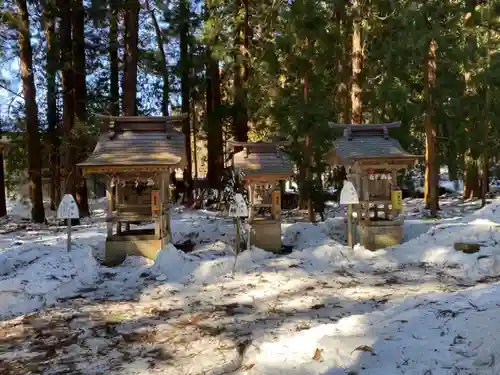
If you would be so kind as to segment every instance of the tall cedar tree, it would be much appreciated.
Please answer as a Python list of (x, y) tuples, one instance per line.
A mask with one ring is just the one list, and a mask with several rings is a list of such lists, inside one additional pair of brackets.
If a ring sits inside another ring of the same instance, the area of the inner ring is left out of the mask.
[(109, 4), (111, 16), (110, 23), (109, 44), (110, 76), (110, 93), (111, 99), (110, 112), (112, 116), (118, 116), (120, 111), (119, 82), (119, 74), (118, 51), (118, 14), (119, 10), (117, 2), (119, 0), (110, 0)]
[[(486, 195), (489, 190), (489, 153), (490, 155), (489, 146), (489, 135), (491, 124), (490, 116), (491, 104), (491, 86), (488, 75), (486, 75), (484, 84), (485, 88), (484, 119), (482, 133), (482, 139), (483, 151), (480, 157), (480, 178), (481, 192), (482, 206), (486, 206)], [(491, 25), (492, 12), (491, 5), (491, 0), (487, 0), (486, 22), (487, 28), (487, 32), (485, 54), (486, 69), (488, 72), (491, 68), (491, 55), (493, 51), (491, 49), (492, 34)]]
[[(189, 114), (190, 110), (190, 79), (189, 75), (190, 69), (189, 44), (189, 31), (190, 15), (189, 0), (180, 0), (180, 7), (179, 11), (180, 23), (180, 48), (181, 90), (182, 112), (184, 114)], [(185, 136), (185, 146), (187, 162), (187, 169), (188, 175), (191, 179), (192, 173), (191, 135), (190, 120), (183, 122), (182, 130)], [(188, 193), (190, 195), (190, 189)]]
[(164, 39), (157, 19), (154, 10), (150, 5), (150, 0), (146, 0), (146, 4), (147, 10), (150, 14), (155, 31), (156, 40), (159, 54), (160, 54), (160, 69), (162, 76), (163, 80), (162, 95), (162, 116), (169, 116), (169, 72), (167, 63), (168, 63), (164, 47)]
[(249, 7), (248, 0), (236, 0), (235, 23), (236, 23), (235, 46), (235, 50), (234, 94), (233, 136), (238, 141), (246, 142), (248, 139), (248, 120), (247, 97), (247, 91), (249, 71), (248, 59), (249, 49)]
[[(207, 46), (206, 51), (206, 110), (207, 132), (207, 162), (208, 166), (207, 177), (211, 188), (216, 189), (220, 188), (220, 177), (224, 166), (223, 143), (223, 134), (222, 123), (220, 114), (221, 100), (221, 81), (218, 62), (213, 58), (210, 46)], [(210, 14), (209, 0), (205, 0), (205, 18), (209, 20)], [(215, 45), (218, 41), (218, 36), (214, 36), (214, 40), (210, 41)]]
[[(220, 113), (221, 102), (220, 75), (218, 64), (212, 57), (209, 57), (206, 70), (207, 72), (206, 103), (207, 123), (207, 161), (208, 166), (207, 177), (211, 188), (215, 189), (220, 188), (220, 177), (224, 166), (223, 143), (223, 134), (222, 123)], [(210, 51), (207, 53), (210, 55)]]
[(439, 185), (439, 173), (438, 148), (437, 127), (434, 116), (434, 105), (432, 97), (432, 91), (436, 84), (436, 53), (438, 46), (434, 39), (429, 42), (428, 52), (424, 60), (424, 93), (425, 111), (426, 159), (425, 190), (425, 201), (427, 206), (431, 213), (431, 217), (437, 217), (439, 193), (438, 187)]
[(123, 93), (123, 111), (126, 116), (137, 116), (137, 105), (136, 101), (137, 97), (137, 86), (138, 52), (138, 37), (139, 19), (140, 5), (138, 0), (127, 0), (125, 3), (125, 36), (124, 40), (125, 44), (124, 58)]
[[(467, 143), (471, 146), (465, 151), (464, 160), (465, 167), (464, 180), (464, 191), (463, 195), (465, 199), (480, 197), (481, 193), (479, 183), (478, 165), (475, 156), (479, 153), (476, 133), (473, 128), (472, 124), (466, 125), (466, 132), (471, 135)], [(478, 45), (477, 35), (473, 33), (469, 34), (467, 33), (471, 28), (475, 27), (473, 14), (475, 10), (475, 5), (472, 5), (469, 13), (466, 13), (464, 20), (465, 27), (464, 32), (466, 33), (465, 46), (473, 52), (470, 56), (464, 56), (464, 74), (465, 92), (464, 97), (472, 99), (476, 88), (472, 78), (473, 70), (472, 61), (474, 61)]]
[(351, 98), (351, 104), (352, 108), (351, 119), (352, 124), (361, 124), (363, 120), (362, 117), (362, 88), (361, 84), (362, 64), (362, 47), (361, 24), (362, 19), (361, 0), (354, 0), (352, 3), (353, 25), (352, 42), (352, 75)]
[(46, 95), (47, 105), (47, 121), (49, 140), (49, 153), (50, 175), (51, 176), (50, 187), (51, 209), (56, 210), (61, 198), (61, 189), (60, 160), (59, 153), (60, 145), (58, 121), (57, 106), (57, 93), (56, 78), (59, 58), (58, 53), (56, 26), (56, 11), (55, 0), (47, 0), (43, 2), (43, 17), (44, 31), (46, 43), (46, 65), (45, 69), (47, 80), (47, 91)]
[[(74, 87), (73, 93), (75, 105), (74, 105), (76, 120), (82, 129), (86, 125), (87, 119), (86, 100), (87, 102), (85, 46), (84, 24), (85, 20), (85, 12), (83, 4), (83, 0), (72, 0), (72, 24), (73, 46), (72, 51)], [(86, 181), (81, 174), (81, 170), (72, 165), (72, 172), (75, 176), (77, 199), (81, 217), (89, 216), (89, 210), (87, 188)], [(77, 155), (77, 163), (81, 157), (84, 157), (87, 146), (87, 140), (84, 132), (78, 139), (78, 144), (75, 144)]]
[(41, 167), (41, 147), (38, 117), (38, 109), (36, 99), (36, 94), (33, 71), (33, 58), (31, 41), (30, 23), (26, 0), (17, 0), (20, 18), (19, 23), (19, 39), (23, 95), (25, 103), (26, 123), (26, 129), (28, 148), (28, 170), (30, 182), (30, 194), (32, 206), (31, 214), (33, 222), (42, 223), (45, 221), (45, 215), (43, 201)]
[(64, 0), (59, 0), (58, 3), (60, 14), (60, 29), (59, 31), (60, 39), (62, 74), (63, 108), (63, 146), (65, 159), (63, 164), (65, 173), (64, 184), (64, 189), (66, 194), (70, 194), (76, 197), (76, 181), (77, 183), (76, 168), (77, 156), (76, 141), (72, 135), (75, 119), (74, 84), (74, 79), (72, 51), (72, 21), (71, 2)]
[[(337, 61), (338, 83), (336, 91), (336, 96), (335, 98), (338, 115), (338, 120), (340, 124), (346, 124), (348, 121), (349, 106), (348, 87), (349, 75), (347, 67), (348, 63), (347, 49), (345, 37), (341, 44), (341, 50), (342, 52)], [(341, 4), (336, 7), (335, 19), (338, 36), (344, 36), (343, 30), (348, 28), (346, 10), (344, 4)]]

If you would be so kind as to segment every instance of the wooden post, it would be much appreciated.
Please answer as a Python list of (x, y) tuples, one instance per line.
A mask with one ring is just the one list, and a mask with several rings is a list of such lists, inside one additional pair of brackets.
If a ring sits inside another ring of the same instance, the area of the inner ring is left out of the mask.
[(352, 204), (348, 204), (348, 209), (347, 214), (348, 218), (347, 223), (347, 238), (348, 246), (352, 248), (354, 247), (353, 234), (353, 223), (352, 219), (353, 213), (353, 206)]
[(370, 221), (369, 208), (369, 180), (370, 182), (368, 175), (366, 171), (363, 171), (362, 182), (363, 180), (363, 199), (365, 206), (364, 210), (365, 212), (365, 219), (368, 223)]
[(106, 182), (106, 188), (107, 210), (107, 236), (108, 238), (112, 236), (113, 234), (113, 224), (111, 220), (113, 213), (114, 206), (113, 199), (113, 195), (111, 183), (111, 178), (108, 178)]
[(156, 239), (162, 239), (162, 219), (161, 221), (162, 214), (162, 202), (161, 198), (162, 194), (161, 189), (163, 184), (161, 182), (163, 176), (161, 173), (160, 176), (155, 176), (154, 181), (155, 185), (160, 189), (158, 190), (153, 187), (151, 199), (151, 203), (152, 215), (154, 219), (154, 231)]
[(254, 191), (253, 186), (251, 182), (249, 182), (248, 185), (249, 205), (249, 219), (248, 217), (249, 224), (251, 224), (253, 220), (254, 216), (254, 206), (253, 208), (254, 202)]
[(166, 185), (166, 173), (161, 171), (159, 184), (160, 194), (160, 203), (161, 207), (160, 216), (160, 228), (161, 238), (165, 238), (166, 228), (166, 209), (165, 205), (167, 190), (168, 185)]
[[(392, 172), (391, 170), (391, 176), (392, 186), (390, 186), (389, 192), (389, 196), (392, 204), (392, 188), (393, 186), (397, 186), (397, 171), (393, 170)], [(393, 219), (395, 219), (397, 215), (398, 217), (399, 212), (400, 211), (398, 211), (394, 209), (396, 208), (392, 207), (391, 211)]]
[(165, 199), (164, 203), (165, 207), (165, 236), (167, 237), (167, 241), (170, 242), (172, 241), (172, 236), (170, 222), (170, 205), (171, 201), (170, 188), (170, 167), (165, 173)]

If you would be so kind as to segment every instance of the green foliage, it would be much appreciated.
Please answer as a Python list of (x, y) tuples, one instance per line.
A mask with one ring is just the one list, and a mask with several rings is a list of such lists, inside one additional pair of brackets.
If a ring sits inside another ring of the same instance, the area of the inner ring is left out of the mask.
[[(500, 132), (500, 71), (500, 18), (496, 2), (490, 0), (473, 7), (465, 0), (417, 0), (365, 1), (362, 8), (363, 70), (363, 117), (366, 122), (402, 121), (403, 127), (390, 131), (409, 151), (420, 154), (424, 153), (424, 64), (430, 41), (434, 40), (438, 43), (436, 87), (431, 90), (434, 106), (433, 120), (438, 126), (442, 161), (460, 166), (460, 159), (469, 149), (476, 158), (487, 149), (492, 157), (499, 153), (497, 138)], [(251, 139), (258, 140), (280, 135), (292, 141), (288, 151), (297, 163), (303, 163), (305, 136), (311, 135), (315, 174), (322, 173), (326, 165), (325, 156), (331, 149), (336, 135), (328, 126), (329, 121), (338, 122), (339, 114), (345, 110), (336, 98), (338, 88), (342, 85), (350, 86), (352, 21), (351, 7), (347, 1), (294, 0), (290, 1), (261, 0), (249, 2), (249, 45), (248, 58), (249, 76), (246, 89)], [(224, 134), (228, 134), (234, 114), (238, 110), (233, 101), (234, 65), (242, 47), (237, 43), (236, 32), (244, 17), (240, 1), (192, 0), (189, 5), (190, 37), (189, 42), (191, 91), (198, 117), (206, 130), (205, 104), (207, 49), (220, 65), (222, 101), (215, 115), (222, 119)], [(109, 2), (120, 4), (120, 0), (95, 1), (85, 2), (87, 15), (86, 42), (89, 122), (75, 128), (76, 135), (95, 140), (100, 123), (92, 115), (109, 111)], [(152, 115), (161, 113), (162, 91), (161, 61), (150, 16), (144, 9), (140, 13), (138, 84), (138, 105), (140, 114)], [(170, 103), (174, 110), (179, 107), (180, 80), (179, 41), (179, 1), (149, 0), (161, 26), (168, 59)], [(45, 56), (40, 3), (30, 4), (33, 31), (34, 71), (37, 87), (41, 129), (46, 130), (46, 93)], [(19, 79), (19, 72), (12, 69), (11, 61), (17, 57), (17, 34), (11, 24), (0, 22), (0, 37), (3, 47), (0, 51), (0, 86)], [(9, 98), (2, 107), (2, 122), (13, 130), (24, 116), (18, 109), (21, 100), (4, 89), (1, 93)], [(11, 173), (25, 165), (24, 143), (20, 140), (20, 147), (12, 149), (6, 157)], [(15, 9), (14, 0), (6, 0), (0, 4), (0, 15), (10, 21)], [(308, 83), (307, 102), (304, 96), (304, 81)], [(120, 49), (118, 65), (123, 66), (123, 57)], [(7, 88), (15, 93), (19, 89), (15, 85)], [(465, 75), (471, 75), (466, 86)], [(339, 72), (339, 62), (345, 70)]]

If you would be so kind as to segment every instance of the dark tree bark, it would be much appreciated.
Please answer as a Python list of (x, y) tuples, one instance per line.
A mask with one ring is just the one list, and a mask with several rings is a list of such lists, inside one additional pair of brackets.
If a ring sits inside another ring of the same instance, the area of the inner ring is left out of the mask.
[[(206, 77), (207, 81), (206, 88), (206, 103), (207, 125), (207, 156), (208, 166), (207, 177), (210, 187), (214, 189), (219, 189), (221, 185), (221, 176), (224, 166), (223, 134), (222, 125), (220, 114), (221, 96), (220, 79), (220, 75), (218, 63), (213, 57), (210, 48), (206, 48)], [(205, 0), (205, 21), (210, 17), (210, 0)], [(217, 34), (211, 44), (216, 44), (218, 38)]]
[(109, 46), (110, 72), (110, 92), (111, 102), (110, 111), (112, 116), (118, 116), (120, 111), (119, 82), (118, 46), (118, 11), (117, 0), (111, 0), (110, 2), (111, 18), (110, 23)]
[(54, 0), (48, 0), (43, 3), (44, 11), (43, 16), (44, 30), (46, 42), (46, 64), (47, 88), (47, 119), (49, 139), (49, 154), (50, 174), (51, 178), (50, 185), (51, 210), (56, 210), (61, 199), (61, 186), (59, 150), (60, 146), (57, 109), (57, 94), (56, 77), (58, 69), (59, 53), (57, 44), (56, 23), (56, 9)]
[(31, 213), (33, 222), (42, 223), (45, 221), (45, 214), (43, 202), (43, 198), (41, 168), (41, 146), (38, 117), (38, 109), (36, 99), (36, 92), (33, 73), (33, 57), (31, 41), (30, 23), (26, 0), (17, 0), (20, 20), (19, 25), (19, 40), (21, 67), (21, 74), (26, 117), (26, 131), (28, 147), (28, 170), (30, 182), (30, 193), (32, 208)]
[(208, 123), (207, 135), (208, 163), (208, 170), (207, 177), (211, 188), (217, 189), (220, 188), (221, 180), (220, 182), (221, 173), (224, 167), (223, 144), (223, 138), (222, 125), (220, 115), (221, 96), (220, 87), (220, 77), (218, 63), (211, 57), (209, 51), (208, 55), (207, 76), (206, 110)]
[[(86, 128), (87, 118), (86, 102), (87, 100), (86, 74), (85, 67), (86, 62), (85, 55), (85, 37), (84, 32), (85, 12), (83, 4), (83, 0), (72, 0), (72, 28), (73, 42), (72, 53), (74, 80), (74, 89), (73, 93), (74, 99), (75, 119), (82, 129)], [(76, 164), (71, 166), (72, 170), (71, 173), (75, 175), (76, 191), (76, 200), (79, 206), (80, 216), (85, 217), (89, 216), (88, 194), (86, 181), (81, 174), (81, 170), (77, 168)], [(89, 142), (86, 134), (81, 134), (75, 142), (76, 162), (80, 161), (80, 159), (85, 158), (87, 149), (89, 148)]]
[(249, 8), (248, 0), (237, 0), (237, 12), (235, 16), (238, 21), (240, 10), (243, 10), (244, 16), (242, 22), (237, 22), (235, 41), (235, 46), (237, 49), (235, 52), (235, 66), (233, 88), (234, 92), (233, 125), (233, 136), (237, 141), (246, 142), (248, 139), (248, 119), (247, 96), (247, 89), (249, 73), (248, 59), (249, 39)]
[(361, 24), (362, 19), (361, 8), (361, 0), (353, 0), (352, 5), (353, 28), (352, 39), (352, 70), (351, 103), (352, 108), (351, 119), (352, 124), (361, 124), (363, 120), (362, 117), (362, 87), (361, 83), (362, 79), (362, 47)]
[(128, 116), (133, 116), (137, 115), (137, 105), (136, 101), (137, 95), (137, 75), (138, 53), (138, 29), (140, 5), (138, 0), (127, 0), (125, 3), (125, 35), (124, 40), (125, 44), (124, 59), (123, 99), (123, 113)]
[[(189, 6), (190, 2), (187, 0), (180, 0), (180, 6), (179, 13), (180, 21), (180, 53), (181, 75), (181, 89), (182, 113), (189, 114), (190, 110), (190, 79), (189, 74), (190, 70), (189, 45), (189, 26), (190, 18), (189, 20), (190, 11)], [(190, 121), (186, 121), (183, 125), (182, 130), (185, 136), (185, 146), (187, 161), (187, 172), (188, 176), (192, 176), (192, 164), (191, 141), (191, 130)]]
[(64, 0), (59, 0), (58, 3), (60, 14), (60, 37), (62, 76), (63, 106), (63, 123), (64, 169), (65, 173), (64, 180), (64, 188), (65, 194), (70, 194), (76, 197), (76, 177), (75, 173), (76, 169), (77, 152), (75, 143), (72, 136), (72, 132), (75, 121), (75, 104), (73, 92), (74, 90), (74, 80), (72, 50), (72, 21), (71, 2)]
[[(340, 56), (338, 57), (337, 68), (338, 75), (336, 93), (336, 105), (338, 113), (338, 120), (340, 124), (344, 124), (348, 123), (349, 106), (348, 93), (349, 95), (348, 84), (350, 76), (347, 68), (348, 64), (348, 58), (346, 42), (344, 41), (339, 48)], [(346, 27), (346, 14), (344, 5), (339, 7), (335, 14), (338, 36), (343, 35), (342, 40), (346, 40), (347, 32), (342, 32)]]
[(434, 105), (432, 97), (432, 91), (436, 83), (436, 59), (437, 43), (433, 39), (429, 44), (429, 49), (424, 61), (424, 91), (425, 113), (426, 154), (425, 192), (425, 201), (427, 206), (431, 213), (431, 217), (437, 217), (437, 212), (439, 209), (439, 179), (438, 140), (437, 135), (438, 129), (434, 119)]
[(155, 31), (158, 48), (160, 55), (160, 68), (163, 80), (163, 87), (162, 108), (162, 112), (163, 116), (169, 116), (169, 111), (168, 107), (169, 103), (169, 74), (166, 54), (164, 48), (164, 41), (159, 24), (155, 15), (154, 9), (151, 8), (150, 4), (150, 0), (146, 0), (146, 6), (148, 11), (151, 15), (152, 21)]

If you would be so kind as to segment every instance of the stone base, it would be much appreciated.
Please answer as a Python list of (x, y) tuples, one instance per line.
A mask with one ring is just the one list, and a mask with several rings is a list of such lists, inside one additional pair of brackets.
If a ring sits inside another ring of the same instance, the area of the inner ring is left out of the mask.
[(368, 223), (360, 223), (359, 228), (360, 244), (367, 249), (372, 251), (376, 250), (401, 244), (403, 241), (403, 223), (399, 221), (373, 221)]
[(272, 220), (256, 220), (251, 223), (252, 230), (251, 233), (251, 245), (261, 248), (268, 251), (276, 252), (280, 252), (282, 247), (281, 234), (281, 222)]
[(142, 256), (152, 260), (154, 260), (160, 250), (164, 247), (166, 240), (165, 238), (159, 239), (153, 234), (137, 232), (126, 232), (119, 235), (115, 235), (109, 238), (107, 238), (105, 246), (105, 264), (109, 266), (115, 266), (120, 264), (125, 260), (127, 256)]

